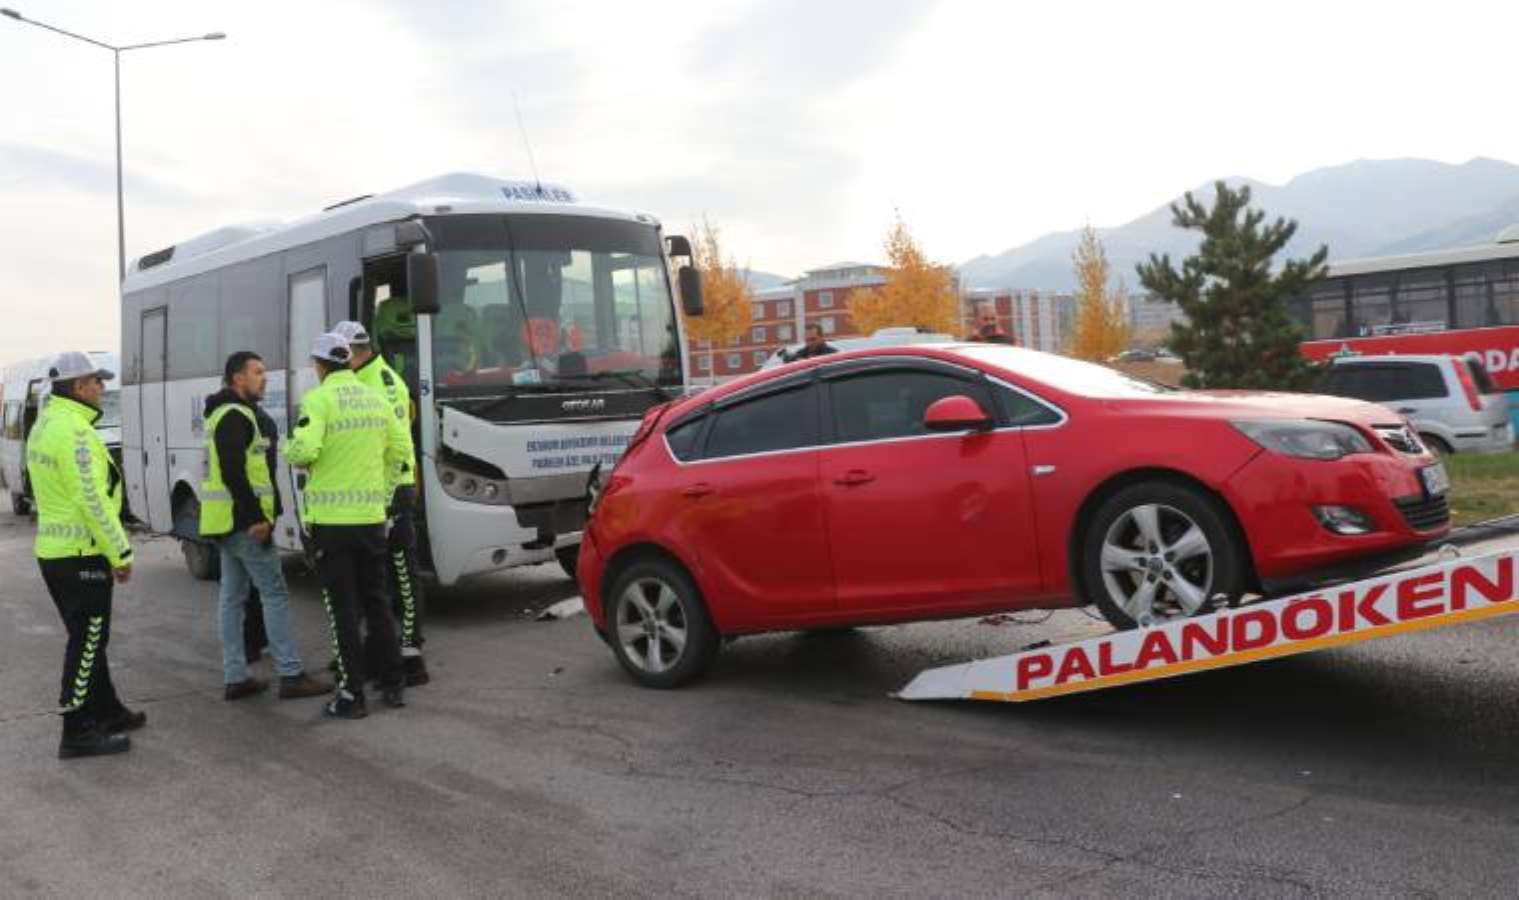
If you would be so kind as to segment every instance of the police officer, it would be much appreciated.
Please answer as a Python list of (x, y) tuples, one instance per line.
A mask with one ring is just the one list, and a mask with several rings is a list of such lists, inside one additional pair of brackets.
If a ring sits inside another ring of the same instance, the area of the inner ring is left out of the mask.
[[(425, 685), (430, 679), (422, 653), (423, 639), (422, 621), (423, 605), (422, 587), (416, 573), (415, 476), (411, 465), (392, 475), (397, 485), (387, 510), (391, 526), (387, 539), (389, 554), (388, 579), (392, 610), (400, 626), (400, 644), (406, 686)], [(343, 320), (331, 332), (349, 342), (351, 353), (351, 365), (360, 382), (380, 393), (397, 419), (405, 423), (405, 456), (408, 461), (415, 460), (411, 437), (412, 403), (405, 383), (373, 349), (370, 335), (361, 323)]]
[(94, 365), (83, 352), (65, 352), (55, 359), (49, 373), (53, 392), (27, 441), (27, 469), (36, 500), (37, 528), (34, 550), (45, 582), (68, 632), (60, 701), (64, 727), (58, 753), (61, 759), (119, 753), (130, 749), (130, 739), (123, 733), (145, 725), (146, 714), (129, 710), (118, 698), (111, 678), (107, 654), (111, 623), (113, 583), (127, 583), (132, 571), (133, 553), (121, 523), (122, 479), (95, 430), (105, 382), (115, 375)]
[(257, 405), (264, 397), (266, 374), (262, 358), (247, 350), (230, 354), (224, 367), (224, 389), (207, 398), (205, 424), (207, 468), (201, 487), (200, 535), (214, 540), (220, 552), (219, 631), (222, 646), (224, 699), (232, 701), (262, 693), (269, 685), (249, 674), (245, 646), (245, 615), (251, 586), (256, 588), (279, 683), (280, 699), (319, 696), (332, 687), (305, 674), (291, 631), (288, 592), (272, 534), (279, 512), (279, 499), (269, 455), (272, 426), (261, 421)]
[(299, 417), (285, 452), (290, 464), (309, 470), (304, 488), (304, 521), (309, 525), (334, 636), (337, 659), (337, 691), (323, 713), (332, 718), (358, 719), (367, 715), (365, 694), (366, 666), (359, 629), (361, 616), (376, 648), (376, 674), (387, 706), (403, 706), (403, 674), (395, 628), (385, 601), (386, 507), (395, 487), (392, 474), (411, 469), (406, 453), (405, 427), (377, 393), (360, 383), (349, 367), (351, 352), (345, 340), (331, 333), (316, 337), (310, 355), (321, 383), (303, 398)]

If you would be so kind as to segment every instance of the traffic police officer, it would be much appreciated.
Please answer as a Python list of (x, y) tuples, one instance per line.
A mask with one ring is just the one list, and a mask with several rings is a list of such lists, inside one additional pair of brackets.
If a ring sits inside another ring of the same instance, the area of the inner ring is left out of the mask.
[[(389, 554), (388, 578), (392, 610), (400, 625), (400, 646), (407, 687), (428, 684), (429, 676), (422, 653), (423, 639), (422, 623), (423, 605), (422, 587), (416, 573), (415, 470), (409, 465), (392, 474), (396, 486), (388, 511), (391, 525), (387, 539)], [(351, 352), (351, 365), (360, 382), (380, 393), (397, 419), (405, 423), (405, 457), (409, 462), (415, 459), (411, 437), (412, 403), (406, 384), (372, 347), (371, 336), (361, 323), (343, 320), (334, 327), (332, 333), (348, 341)]]
[(361, 616), (376, 650), (376, 673), (386, 705), (404, 706), (399, 645), (385, 599), (386, 506), (395, 486), (392, 474), (411, 469), (412, 461), (406, 457), (405, 421), (396, 418), (381, 396), (359, 382), (349, 367), (351, 352), (345, 340), (331, 333), (316, 337), (310, 354), (321, 384), (307, 393), (285, 454), (292, 465), (309, 470), (304, 488), (304, 521), (309, 527), (333, 630), (337, 664), (337, 692), (324, 711), (329, 717), (355, 719), (367, 716), (364, 688), (367, 678), (359, 626)]
[(68, 632), (60, 699), (63, 727), (58, 757), (67, 758), (119, 753), (130, 749), (130, 739), (123, 733), (145, 725), (145, 714), (128, 710), (117, 697), (106, 656), (110, 635), (113, 583), (127, 583), (132, 571), (133, 553), (121, 522), (122, 478), (95, 430), (104, 383), (115, 375), (94, 365), (84, 352), (65, 352), (55, 359), (49, 373), (53, 392), (27, 441), (27, 470), (36, 500), (37, 528), (34, 549), (45, 582)]

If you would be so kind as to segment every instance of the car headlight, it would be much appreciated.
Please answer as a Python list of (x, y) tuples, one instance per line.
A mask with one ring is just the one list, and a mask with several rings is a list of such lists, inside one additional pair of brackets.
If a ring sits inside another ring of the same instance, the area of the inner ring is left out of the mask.
[(1230, 423), (1238, 430), (1263, 448), (1297, 458), (1324, 460), (1337, 460), (1351, 454), (1374, 452), (1369, 440), (1353, 427), (1341, 423), (1313, 420), (1244, 420)]

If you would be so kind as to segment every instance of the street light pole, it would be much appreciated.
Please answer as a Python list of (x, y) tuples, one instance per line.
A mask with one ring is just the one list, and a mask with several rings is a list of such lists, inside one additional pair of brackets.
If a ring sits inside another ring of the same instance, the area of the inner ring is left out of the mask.
[(226, 38), (225, 33), (215, 32), (199, 36), (119, 46), (113, 45), (34, 20), (26, 18), (14, 9), (0, 7), (0, 15), (108, 50), (113, 53), (114, 74), (117, 219), (118, 223), (118, 281), (125, 281), (124, 220), (120, 60), (122, 52), (181, 43), (222, 40)]

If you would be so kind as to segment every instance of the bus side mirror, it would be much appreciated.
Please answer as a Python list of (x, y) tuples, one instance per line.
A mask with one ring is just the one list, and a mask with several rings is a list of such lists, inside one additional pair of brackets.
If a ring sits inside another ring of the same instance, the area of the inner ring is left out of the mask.
[(702, 278), (700, 272), (692, 266), (686, 265), (680, 268), (678, 272), (678, 284), (685, 315), (694, 317), (703, 315), (704, 310)]
[(414, 314), (436, 314), (439, 310), (439, 274), (437, 257), (431, 253), (408, 253), (406, 260), (407, 290)]
[(671, 235), (666, 238), (667, 252), (670, 257), (684, 257), (688, 258), (692, 257), (692, 248), (688, 238), (681, 235)]

